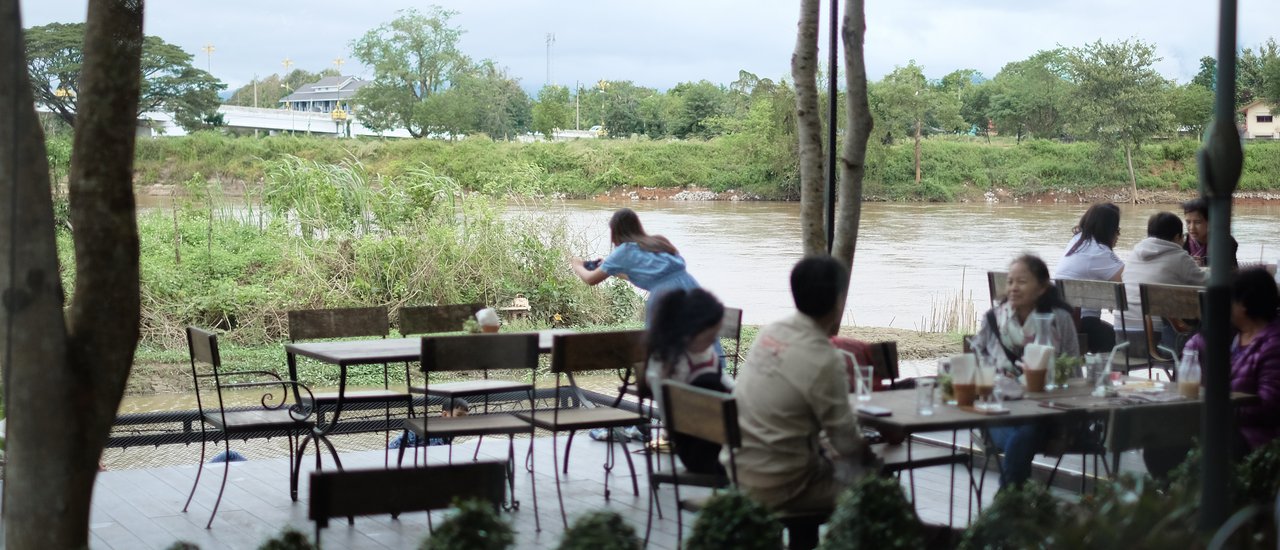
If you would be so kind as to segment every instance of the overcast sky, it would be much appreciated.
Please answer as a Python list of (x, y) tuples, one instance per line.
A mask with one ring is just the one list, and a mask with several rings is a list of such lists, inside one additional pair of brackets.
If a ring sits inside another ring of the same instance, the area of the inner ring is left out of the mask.
[[(733, 82), (741, 68), (763, 77), (790, 79), (789, 59), (794, 48), (798, 2), (782, 0), (438, 0), (434, 3), (459, 12), (453, 23), (465, 29), (460, 48), (474, 59), (489, 58), (508, 68), (527, 90), (537, 90), (547, 79), (546, 33), (556, 35), (551, 50), (551, 81), (564, 85), (610, 80), (632, 80), (638, 84), (664, 89), (683, 81)], [(867, 75), (874, 80), (914, 58), (931, 78), (938, 78), (955, 69), (973, 68), (992, 78), (1005, 63), (1026, 58), (1038, 50), (1134, 37), (1157, 44), (1162, 60), (1157, 67), (1166, 77), (1185, 82), (1197, 72), (1199, 57), (1215, 54), (1217, 2), (1202, 0), (868, 0)], [(284, 58), (311, 72), (333, 66), (334, 58), (345, 58), (343, 73), (374, 76), (350, 57), (350, 43), (368, 30), (394, 18), (399, 8), (425, 8), (431, 3), (403, 0), (282, 2), (270, 0), (148, 0), (144, 31), (184, 48), (233, 90), (258, 76), (281, 72)], [(23, 26), (84, 21), (87, 0), (21, 0)], [(1239, 45), (1253, 48), (1278, 32), (1268, 29), (1277, 0), (1240, 0)], [(208, 43), (216, 48), (208, 60), (201, 48)]]

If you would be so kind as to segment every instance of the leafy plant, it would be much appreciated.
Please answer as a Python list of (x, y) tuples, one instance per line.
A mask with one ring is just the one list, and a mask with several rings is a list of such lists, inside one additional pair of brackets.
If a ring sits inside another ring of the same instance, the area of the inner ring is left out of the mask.
[(1266, 503), (1274, 502), (1277, 494), (1280, 490), (1280, 439), (1275, 439), (1265, 445), (1255, 450), (1245, 457), (1236, 470), (1236, 477), (1242, 499), (1249, 503), (1255, 502)]
[(717, 550), (727, 548), (746, 550), (775, 550), (780, 546), (782, 526), (767, 509), (739, 491), (731, 490), (714, 495), (699, 514), (686, 544), (690, 550)]
[(1197, 530), (1197, 500), (1179, 490), (1163, 490), (1149, 478), (1129, 474), (1101, 487), (1096, 498), (1088, 499), (1071, 509), (1054, 538), (1054, 547), (1069, 548), (1122, 548), (1128, 550), (1152, 550), (1170, 548), (1200, 548), (1205, 544)]
[(561, 550), (638, 550), (641, 546), (641, 540), (637, 537), (634, 529), (618, 514), (612, 511), (595, 511), (579, 517), (569, 529), (565, 531), (558, 547)]
[(1022, 484), (1006, 488), (999, 492), (992, 503), (965, 532), (959, 547), (962, 550), (991, 550), (1047, 548), (1053, 540), (1048, 534), (1053, 532), (1062, 519), (1062, 504), (1044, 488), (1028, 484)]
[(258, 550), (313, 550), (317, 547), (312, 544), (308, 537), (304, 534), (297, 530), (292, 528), (287, 528), (274, 538), (269, 539), (259, 546)]
[(433, 534), (421, 544), (420, 550), (502, 550), (514, 546), (514, 533), (508, 522), (499, 516), (492, 504), (474, 499), (455, 501), (453, 514), (435, 530)]
[(828, 523), (828, 530), (818, 548), (831, 550), (864, 548), (917, 549), (924, 546), (923, 527), (912, 506), (907, 500), (898, 479), (890, 477), (868, 476), (840, 495), (835, 511)]
[(1054, 383), (1059, 385), (1066, 384), (1068, 380), (1079, 373), (1083, 361), (1081, 357), (1065, 354), (1061, 354), (1056, 359), (1054, 363)]

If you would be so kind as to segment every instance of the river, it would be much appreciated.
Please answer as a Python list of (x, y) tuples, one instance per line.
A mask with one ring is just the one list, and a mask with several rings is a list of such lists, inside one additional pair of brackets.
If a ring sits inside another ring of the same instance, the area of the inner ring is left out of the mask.
[[(1086, 205), (1041, 203), (989, 204), (865, 203), (853, 269), (846, 321), (859, 325), (928, 330), (935, 307), (963, 292), (979, 313), (988, 305), (985, 272), (1005, 269), (1012, 258), (1023, 251), (1039, 254), (1054, 269)], [(690, 273), (728, 305), (743, 308), (745, 324), (765, 324), (792, 312), (788, 278), (790, 268), (800, 256), (799, 203), (767, 202), (632, 201), (628, 202), (563, 201), (537, 207), (536, 212), (551, 212), (565, 216), (575, 231), (587, 236), (589, 255), (600, 257), (610, 250), (607, 222), (612, 211), (625, 205), (637, 211), (648, 233), (668, 236), (686, 259)], [(1241, 262), (1273, 261), (1280, 256), (1280, 246), (1265, 247), (1280, 231), (1280, 204), (1265, 203), (1236, 206), (1232, 230), (1240, 244), (1238, 257)], [(1134, 245), (1145, 236), (1147, 217), (1163, 209), (1181, 214), (1178, 205), (1122, 205), (1122, 227), (1117, 252), (1124, 260)], [(531, 215), (533, 207), (512, 207), (516, 215)]]

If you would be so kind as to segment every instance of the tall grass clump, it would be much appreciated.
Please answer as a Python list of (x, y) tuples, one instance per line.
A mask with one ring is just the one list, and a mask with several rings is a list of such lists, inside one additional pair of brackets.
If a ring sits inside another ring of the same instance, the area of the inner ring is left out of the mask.
[[(531, 301), (531, 323), (613, 324), (637, 320), (641, 299), (621, 281), (593, 287), (582, 284), (568, 267), (568, 256), (586, 245), (567, 231), (567, 219), (554, 214), (507, 216), (499, 202), (479, 194), (464, 195), (456, 182), (423, 165), (393, 177), (378, 176), (353, 159), (333, 165), (292, 156), (271, 162), (263, 210), (226, 200), (216, 186), (197, 176), (186, 183), (189, 192), (170, 209), (139, 212), (143, 344), (162, 347), (182, 347), (184, 326), (197, 325), (225, 330), (230, 342), (249, 345), (277, 341), (287, 333), (286, 312), (295, 309), (384, 305), (393, 311), (404, 305), (481, 302), (500, 307), (521, 294)], [(70, 292), (74, 267), (68, 235), (59, 235), (64, 284)]]

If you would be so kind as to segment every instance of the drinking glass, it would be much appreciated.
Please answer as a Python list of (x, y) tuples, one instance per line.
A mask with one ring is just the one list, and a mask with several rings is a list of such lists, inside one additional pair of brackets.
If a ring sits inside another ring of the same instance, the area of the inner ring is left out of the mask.
[(873, 386), (874, 366), (862, 366), (860, 365), (856, 367), (856, 397), (858, 401), (870, 401)]
[(916, 407), (917, 413), (921, 416), (930, 416), (934, 414), (934, 391), (937, 380), (933, 377), (921, 377), (916, 379)]

